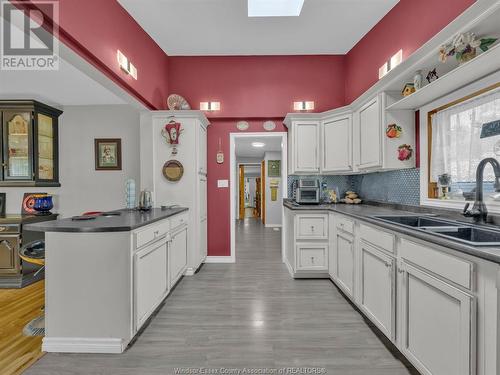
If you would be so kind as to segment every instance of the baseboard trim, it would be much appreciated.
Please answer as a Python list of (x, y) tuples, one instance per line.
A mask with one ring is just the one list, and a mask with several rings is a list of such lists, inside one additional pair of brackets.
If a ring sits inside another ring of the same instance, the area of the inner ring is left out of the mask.
[(265, 224), (265, 227), (268, 228), (280, 228), (283, 226), (280, 224)]
[(284, 262), (289, 272), (292, 277), (294, 276), (294, 272), (292, 266), (291, 266), (285, 256)]
[(205, 263), (235, 263), (235, 258), (232, 256), (207, 256), (205, 260)]
[(42, 351), (60, 353), (103, 353), (120, 354), (125, 350), (126, 346), (123, 339), (113, 338), (77, 338), (55, 337), (44, 337), (42, 343)]
[(190, 267), (188, 267), (185, 272), (184, 275), (187, 276), (193, 276), (195, 273), (195, 269), (194, 269)]

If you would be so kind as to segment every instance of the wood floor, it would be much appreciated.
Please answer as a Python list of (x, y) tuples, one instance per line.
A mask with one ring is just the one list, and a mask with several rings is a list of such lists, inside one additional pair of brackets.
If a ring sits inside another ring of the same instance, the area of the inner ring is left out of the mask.
[(72, 374), (118, 374), (123, 375), (174, 374), (177, 368), (257, 368), (316, 367), (325, 368), (325, 373), (337, 375), (406, 375), (412, 373), (386, 347), (357, 311), (345, 299), (329, 280), (292, 280), (280, 257), (280, 233), (264, 227), (257, 219), (247, 219), (237, 224), (237, 237), (236, 264), (206, 264), (196, 275), (184, 278), (133, 346), (121, 355), (69, 354), (46, 354), (26, 374), (41, 375)]
[(22, 330), (27, 323), (37, 316), (41, 315), (41, 309), (44, 304), (44, 282), (40, 281), (22, 289), (0, 289), (0, 374), (4, 375), (19, 374), (41, 356), (41, 337), (27, 337), (23, 335)]

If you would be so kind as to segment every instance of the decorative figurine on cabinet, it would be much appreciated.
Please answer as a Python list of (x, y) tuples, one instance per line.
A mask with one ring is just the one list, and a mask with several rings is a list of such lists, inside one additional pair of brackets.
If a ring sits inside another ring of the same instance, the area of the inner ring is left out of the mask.
[(402, 95), (405, 97), (410, 95), (414, 93), (416, 90), (414, 84), (415, 83), (406, 83), (402, 91)]
[(426, 77), (426, 80), (429, 82), (427, 83), (431, 83), (439, 78), (439, 77), (436, 71), (436, 68), (432, 69), (434, 70), (429, 71)]

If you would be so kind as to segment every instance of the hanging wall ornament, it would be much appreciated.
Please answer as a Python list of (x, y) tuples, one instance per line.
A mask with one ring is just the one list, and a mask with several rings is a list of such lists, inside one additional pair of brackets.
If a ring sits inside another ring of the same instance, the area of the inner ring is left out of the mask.
[(387, 126), (386, 131), (386, 136), (389, 138), (398, 138), (401, 136), (402, 130), (402, 129), (399, 125), (395, 124), (391, 124)]
[(411, 145), (407, 144), (403, 144), (398, 147), (398, 160), (403, 161), (409, 160), (412, 156), (413, 152)]
[(179, 137), (183, 130), (180, 124), (173, 119), (163, 127), (161, 132), (162, 136), (166, 139), (167, 143), (173, 147), (172, 151), (172, 155), (177, 155), (177, 146), (179, 143)]
[(222, 143), (221, 138), (219, 138), (218, 142), (218, 151), (216, 156), (216, 160), (218, 164), (223, 164), (224, 162), (224, 154), (222, 150)]

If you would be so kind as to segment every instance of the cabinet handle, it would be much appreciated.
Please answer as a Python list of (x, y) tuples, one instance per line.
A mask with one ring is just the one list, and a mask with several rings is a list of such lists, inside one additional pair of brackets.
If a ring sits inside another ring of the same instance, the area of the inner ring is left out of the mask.
[(404, 274), (404, 270), (402, 268), (398, 268), (398, 273), (402, 274), (403, 272)]
[(311, 257), (311, 263), (314, 264), (314, 257)]
[(391, 268), (392, 266), (392, 264), (388, 262), (386, 262), (385, 265), (387, 268)]
[(314, 232), (314, 227), (315, 226), (311, 225), (311, 231)]
[(154, 231), (154, 237), (157, 237), (159, 235), (159, 231), (157, 230), (158, 231)]

